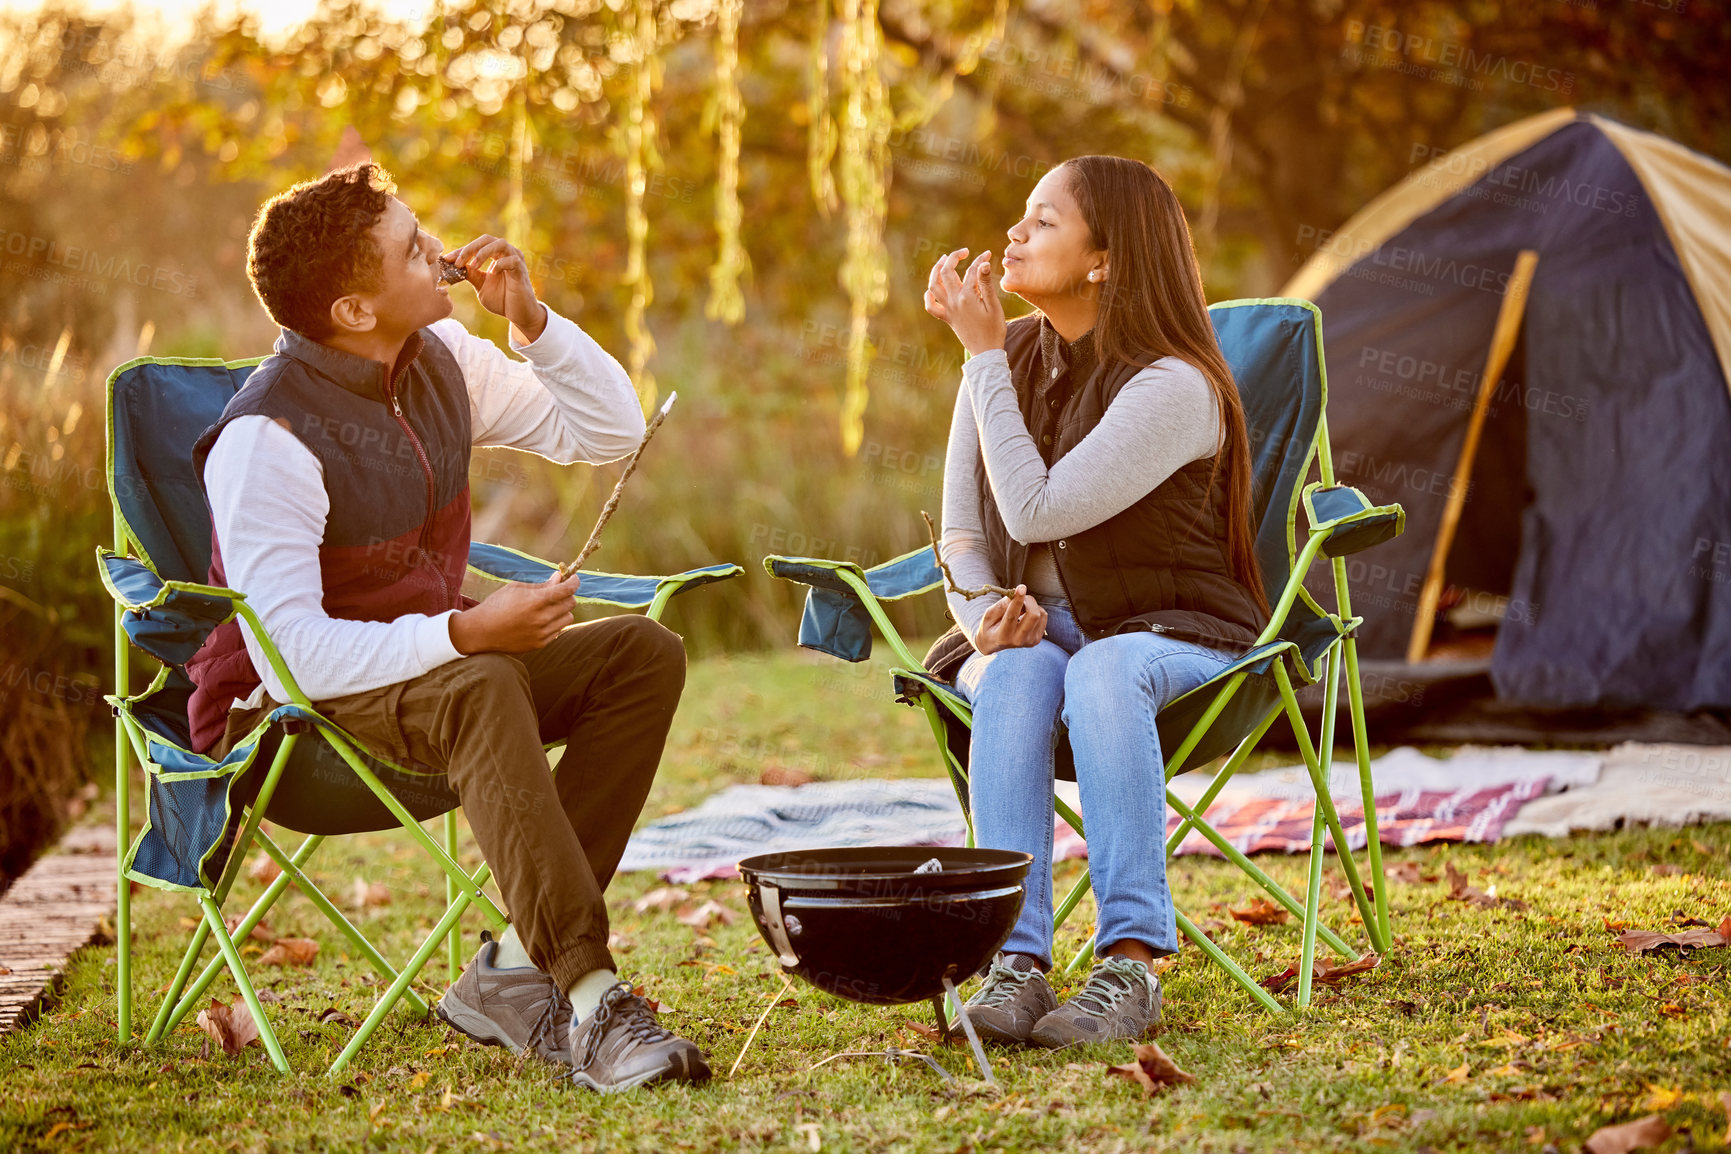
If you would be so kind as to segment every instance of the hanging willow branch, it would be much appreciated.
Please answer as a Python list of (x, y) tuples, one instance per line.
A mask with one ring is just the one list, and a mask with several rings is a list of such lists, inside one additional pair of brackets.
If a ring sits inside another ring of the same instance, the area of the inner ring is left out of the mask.
[(846, 108), (841, 131), (841, 196), (846, 209), (847, 245), (840, 276), (852, 303), (845, 392), (841, 414), (841, 433), (845, 454), (855, 455), (863, 439), (863, 419), (868, 398), (867, 375), (873, 351), (869, 341), (869, 319), (887, 299), (888, 259), (884, 236), (890, 168), (889, 138), (895, 124), (879, 66), (883, 44), (876, 0), (841, 0), (844, 31), (842, 56)]
[(633, 63), (625, 129), (626, 173), (627, 180), (626, 219), (628, 247), (627, 266), (621, 282), (631, 287), (632, 295), (623, 321), (628, 344), (628, 369), (644, 412), (648, 412), (656, 397), (657, 385), (647, 366), (655, 351), (655, 343), (646, 321), (646, 310), (654, 296), (645, 254), (648, 225), (645, 203), (648, 167), (659, 162), (653, 145), (657, 125), (650, 105), (657, 65), (657, 26), (654, 0), (632, 0), (629, 27), (633, 48)]
[(835, 121), (831, 114), (828, 81), (828, 43), (830, 23), (830, 0), (816, 0), (816, 21), (809, 51), (807, 81), (808, 149), (808, 173), (814, 197), (822, 215), (827, 217), (840, 205), (831, 167), (838, 143)]
[(505, 221), (508, 241), (520, 250), (526, 250), (530, 245), (528, 219), (524, 197), (525, 174), (529, 161), (532, 147), (528, 111), (528, 90), (530, 78), (526, 67), (524, 76), (515, 88), (513, 129), (509, 163), (510, 192)]
[(738, 82), (739, 66), (738, 31), (744, 0), (719, 0), (716, 48), (716, 89), (713, 105), (720, 146), (716, 195), (716, 221), (719, 238), (719, 252), (710, 272), (710, 296), (706, 305), (706, 316), (734, 325), (744, 318), (744, 300), (739, 287), (740, 276), (748, 270), (749, 262), (740, 238), (742, 215), (739, 193), (739, 160), (741, 133), (745, 109)]

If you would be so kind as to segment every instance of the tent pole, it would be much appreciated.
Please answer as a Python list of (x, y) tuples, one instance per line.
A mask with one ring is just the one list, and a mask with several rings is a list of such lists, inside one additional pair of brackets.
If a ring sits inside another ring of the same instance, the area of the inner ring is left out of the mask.
[(1489, 355), (1479, 386), (1413, 622), (1406, 658), (1409, 665), (1423, 660), (1429, 648), (1436, 610), (1441, 594), (1447, 557), (1463, 510), (1467, 486), (1495, 383), (1500, 379), (1517, 340), (1524, 315), (1525, 306), (1538, 259), (1537, 251), (1525, 249), (1520, 251), (1498, 313)]

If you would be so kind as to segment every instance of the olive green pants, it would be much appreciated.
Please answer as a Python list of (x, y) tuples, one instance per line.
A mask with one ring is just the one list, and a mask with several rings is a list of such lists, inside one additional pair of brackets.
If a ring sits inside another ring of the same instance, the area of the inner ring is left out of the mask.
[[(566, 989), (591, 970), (616, 968), (608, 948), (609, 924), (603, 895), (649, 792), (684, 683), (686, 663), (681, 637), (648, 618), (627, 614), (570, 626), (543, 648), (519, 655), (472, 654), (402, 683), (313, 703), (323, 715), (375, 751), (411, 771), (444, 775), (459, 798), (480, 850), (491, 867), (518, 937), (533, 962)], [(224, 737), (211, 755), (220, 756), (279, 704), (267, 699), (257, 710), (231, 710)], [(563, 737), (568, 743), (554, 774), (543, 745)]]

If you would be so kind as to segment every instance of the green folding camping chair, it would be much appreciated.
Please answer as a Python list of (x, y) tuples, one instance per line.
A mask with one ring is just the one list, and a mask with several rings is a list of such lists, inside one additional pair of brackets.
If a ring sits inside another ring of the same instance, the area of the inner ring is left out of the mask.
[[(417, 774), (382, 757), (323, 717), (306, 698), (242, 592), (203, 584), (211, 557), (211, 524), (190, 454), (196, 438), (217, 419), (262, 357), (246, 360), (140, 358), (117, 367), (107, 382), (108, 475), (114, 518), (114, 547), (97, 549), (101, 579), (116, 601), (114, 693), (105, 697), (115, 711), (119, 867), (117, 1031), (123, 1044), (131, 1038), (132, 981), (129, 880), (194, 896), (203, 915), (145, 1040), (153, 1044), (187, 1015), (224, 968), (233, 975), (274, 1066), (286, 1072), (286, 1060), (237, 949), (292, 882), (388, 984), (329, 1072), (342, 1070), (400, 999), (424, 1016), (430, 1007), (411, 985), (442, 942), (448, 943), (448, 976), (455, 980), (461, 960), (459, 918), (473, 903), (496, 934), (507, 926), (505, 915), (481, 888), (491, 876), (484, 862), (472, 874), (457, 863), (457, 797), (442, 775)], [(445, 872), (447, 909), (406, 965), (396, 970), (308, 877), (304, 866), (328, 835), (393, 829), (400, 824)], [(290, 697), (220, 760), (192, 751), (186, 703), (193, 687), (182, 668), (213, 628), (236, 616), (248, 625)], [(717, 564), (665, 577), (582, 572), (578, 602), (661, 615), (673, 595), (742, 574), (740, 565)], [(470, 546), (469, 571), (498, 581), (545, 581), (557, 566), (514, 550), (478, 543)], [(222, 909), (250, 848), (257, 844), (282, 870), (231, 930)], [(147, 811), (143, 828), (133, 837), (127, 792), (130, 757), (146, 771)], [(130, 693), (129, 645), (154, 657), (162, 667), (142, 693)], [(276, 825), (308, 836), (290, 853), (259, 827), (266, 816)], [(194, 980), (191, 974), (211, 936), (220, 951)], [(444, 817), (444, 845), (420, 823)]]
[[(1347, 959), (1357, 953), (1318, 918), (1326, 831), (1336, 849), (1373, 950), (1385, 952), (1391, 939), (1355, 641), (1344, 557), (1396, 536), (1405, 529), (1400, 505), (1373, 506), (1359, 490), (1336, 483), (1325, 421), (1326, 382), (1319, 311), (1308, 300), (1270, 299), (1223, 302), (1209, 312), (1243, 401), (1253, 458), (1257, 555), (1274, 613), (1254, 646), (1210, 681), (1166, 705), (1157, 720), (1168, 780), (1229, 755), (1194, 808), (1167, 789), (1168, 803), (1180, 819), (1165, 841), (1170, 856), (1193, 830), (1252, 878), (1283, 908), (1303, 921), (1296, 1005), (1309, 1005), (1317, 938)], [(924, 709), (963, 809), (968, 815), (967, 756), (971, 709), (950, 685), (933, 676), (905, 644), (884, 611), (883, 603), (944, 588), (944, 578), (929, 546), (868, 569), (843, 561), (776, 556), (763, 560), (770, 575), (809, 585), (798, 643), (855, 662), (870, 657), (874, 623), (902, 665), (891, 671), (898, 700)], [(1301, 903), (1207, 823), (1205, 813), (1281, 713), (1286, 713), (1316, 794), (1306, 899)], [(1367, 895), (1328, 789), (1343, 664), (1363, 800), (1371, 893)], [(1265, 1008), (1279, 1012), (1280, 1004), (1180, 911), (1179, 929)], [(1331, 559), (1336, 611), (1323, 610), (1303, 584), (1318, 556)], [(1320, 737), (1313, 742), (1295, 695), (1295, 686), (1325, 683)], [(1089, 889), (1086, 873), (1055, 911), (1060, 926)], [(1057, 775), (1074, 779), (1074, 767), (1067, 739), (1058, 746)], [(1060, 798), (1053, 799), (1058, 814), (1081, 835), (1084, 820)], [(1065, 969), (1084, 967), (1094, 954), (1091, 940)], [(1309, 522), (1299, 545), (1299, 506)], [(1304, 485), (1314, 463), (1321, 480)]]

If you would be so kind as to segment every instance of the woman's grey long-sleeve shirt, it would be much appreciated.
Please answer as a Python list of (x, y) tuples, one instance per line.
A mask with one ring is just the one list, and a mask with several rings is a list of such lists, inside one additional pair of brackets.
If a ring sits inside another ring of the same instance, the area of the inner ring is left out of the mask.
[[(946, 456), (941, 547), (957, 583), (968, 588), (1004, 583), (1005, 575), (995, 573), (987, 552), (975, 476), (980, 458), (1007, 530), (1020, 543), (1046, 543), (1097, 525), (1133, 505), (1181, 467), (1216, 453), (1220, 438), (1219, 414), (1201, 370), (1176, 357), (1161, 358), (1125, 383), (1093, 430), (1048, 470), (1021, 416), (1006, 352), (995, 348), (971, 357), (963, 364)], [(1064, 600), (1049, 546), (1031, 549), (1025, 583), (1040, 605)], [(949, 609), (971, 642), (995, 597), (966, 598), (948, 591)]]

